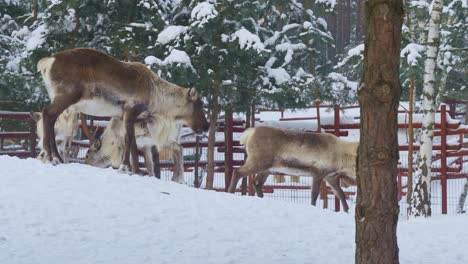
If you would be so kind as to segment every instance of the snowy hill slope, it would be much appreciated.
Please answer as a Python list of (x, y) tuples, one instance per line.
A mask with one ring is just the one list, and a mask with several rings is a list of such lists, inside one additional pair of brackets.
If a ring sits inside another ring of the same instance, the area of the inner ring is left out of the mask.
[[(0, 263), (197, 263), (354, 263), (354, 219), (352, 215), (332, 212), (304, 205), (198, 190), (181, 185), (152, 178), (119, 174), (111, 169), (100, 169), (78, 164), (67, 164), (54, 167), (34, 159), (22, 160), (0, 155)], [(466, 247), (468, 232), (466, 225), (468, 217), (465, 215), (399, 222), (399, 242), (401, 263), (464, 263), (468, 258)]]

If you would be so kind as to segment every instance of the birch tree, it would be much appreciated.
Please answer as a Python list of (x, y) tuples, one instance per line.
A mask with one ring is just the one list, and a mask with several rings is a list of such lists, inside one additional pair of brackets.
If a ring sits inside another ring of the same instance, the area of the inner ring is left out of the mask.
[(417, 182), (413, 193), (412, 204), (408, 210), (408, 215), (431, 217), (431, 211), (430, 193), (431, 175), (432, 151), (434, 132), (436, 107), (435, 102), (436, 93), (435, 92), (435, 79), (436, 63), (440, 38), (440, 27), (441, 15), (443, 4), (443, 0), (434, 0), (429, 23), (429, 28), (427, 41), (426, 58), (424, 65), (424, 85), (422, 94), (423, 98), (422, 106), (423, 114), (420, 143), (420, 151), (417, 160), (416, 178)]

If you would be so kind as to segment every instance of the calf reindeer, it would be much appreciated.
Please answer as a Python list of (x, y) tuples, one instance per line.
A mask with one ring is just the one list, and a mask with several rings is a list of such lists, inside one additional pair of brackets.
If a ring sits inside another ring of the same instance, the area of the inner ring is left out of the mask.
[(316, 205), (321, 183), (324, 179), (330, 185), (334, 193), (340, 200), (346, 213), (349, 208), (347, 204), (345, 195), (339, 184), (338, 177), (345, 177), (348, 183), (353, 182), (356, 177), (356, 162), (358, 143), (344, 141), (331, 134), (324, 134), (304, 132), (267, 127), (257, 127), (246, 130), (241, 137), (241, 144), (246, 145), (247, 159), (245, 164), (238, 169), (234, 169), (229, 188), (229, 192), (234, 193), (240, 178), (250, 175), (257, 174), (255, 180), (255, 188), (258, 196), (263, 197), (262, 187), (269, 174), (284, 174), (296, 176), (308, 176), (313, 177), (312, 192), (312, 205)]
[[(70, 155), (72, 142), (73, 139), (76, 134), (78, 127), (78, 114), (71, 109), (67, 109), (58, 117), (54, 127), (54, 131), (56, 136), (55, 139), (59, 153), (63, 158), (64, 162), (68, 163)], [(38, 145), (41, 149), (43, 146), (44, 132), (42, 118), (42, 113), (38, 112), (31, 113), (31, 117), (36, 123), (36, 129), (37, 135), (39, 140)], [(45, 155), (42, 149), (37, 158), (43, 160)]]
[[(183, 122), (189, 126), (198, 134), (208, 131), (209, 127), (203, 108), (203, 103), (194, 89), (186, 89), (163, 80), (141, 63), (123, 62), (96, 50), (79, 48), (62, 51), (50, 57), (44, 58), (39, 61), (37, 67), (44, 79), (51, 102), (42, 112), (42, 119), (44, 131), (43, 144), (44, 158), (56, 164), (63, 161), (58, 152), (55, 140), (54, 125), (58, 117), (64, 110), (73, 105), (75, 111), (96, 116), (122, 117), (125, 129), (124, 137), (125, 141), (123, 162), (119, 169), (128, 171), (131, 156), (133, 164), (138, 164), (138, 159), (134, 126), (138, 116), (162, 116)], [(148, 125), (149, 131), (156, 130), (156, 122)], [(136, 172), (138, 167), (133, 165), (132, 172)]]
[[(147, 120), (136, 123), (135, 128), (135, 132), (137, 147), (144, 153), (145, 163), (148, 175), (160, 178), (159, 162), (159, 158), (169, 159), (169, 157), (160, 157), (158, 150), (162, 150), (161, 153), (170, 153), (174, 162), (174, 173), (171, 181), (184, 183), (183, 151), (182, 146), (178, 143), (181, 133), (182, 126), (169, 119), (161, 117), (154, 117)], [(94, 166), (105, 168), (111, 166), (116, 169), (122, 162), (124, 151), (124, 140), (123, 133), (125, 129), (122, 119), (113, 117), (100, 138), (94, 140), (87, 153), (85, 163)], [(151, 135), (147, 125), (152, 122), (159, 124), (155, 136)]]

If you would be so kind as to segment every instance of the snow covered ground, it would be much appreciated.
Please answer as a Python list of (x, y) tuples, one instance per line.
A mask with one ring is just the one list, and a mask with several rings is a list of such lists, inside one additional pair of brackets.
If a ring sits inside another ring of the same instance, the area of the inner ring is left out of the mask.
[[(338, 213), (302, 205), (195, 189), (174, 183), (157, 180), (153, 178), (120, 174), (111, 169), (101, 169), (79, 164), (67, 164), (54, 167), (34, 159), (23, 160), (0, 155), (0, 263), (10, 264), (53, 263), (275, 263), (354, 263), (354, 218), (352, 214)], [(466, 247), (468, 232), (466, 226), (468, 215), (459, 215), (407, 221), (400, 220), (398, 232), (401, 263), (465, 263), (468, 258)]]

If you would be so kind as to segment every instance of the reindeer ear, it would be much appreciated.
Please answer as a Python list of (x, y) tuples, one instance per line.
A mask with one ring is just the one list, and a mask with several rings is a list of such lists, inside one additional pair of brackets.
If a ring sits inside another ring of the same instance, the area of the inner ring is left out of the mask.
[(30, 114), (33, 121), (38, 122), (42, 117), (42, 113), (38, 112), (31, 112)]
[(194, 101), (196, 101), (198, 98), (198, 93), (195, 88), (190, 88), (188, 92), (188, 96), (189, 100)]

